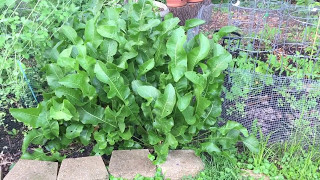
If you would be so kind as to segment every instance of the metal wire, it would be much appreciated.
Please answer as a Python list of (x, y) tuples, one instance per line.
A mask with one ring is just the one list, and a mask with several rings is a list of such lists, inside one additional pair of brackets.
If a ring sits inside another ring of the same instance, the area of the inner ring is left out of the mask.
[[(286, 1), (256, 0), (254, 1), (242, 1), (238, 4), (231, 3), (222, 5), (228, 12), (221, 13), (221, 8), (217, 9), (218, 5), (210, 5), (202, 7), (199, 12), (198, 18), (205, 20), (208, 24), (195, 28), (194, 34), (187, 34), (193, 36), (202, 31), (206, 33), (212, 33), (218, 30), (222, 25), (215, 25), (217, 17), (225, 16), (229, 19), (227, 25), (237, 26), (242, 37), (235, 40), (240, 42), (234, 43), (235, 39), (230, 37), (228, 43), (224, 43), (226, 48), (232, 53), (235, 60), (232, 65), (227, 71), (222, 97), (224, 101), (223, 105), (222, 118), (239, 122), (250, 130), (257, 125), (265, 136), (270, 135), (269, 142), (288, 140), (293, 133), (304, 132), (303, 136), (307, 136), (311, 139), (316, 138), (319, 142), (320, 112), (320, 69), (319, 56), (320, 52), (319, 33), (319, 10), (310, 7), (294, 5)], [(309, 133), (306, 135), (306, 129), (310, 129)]]

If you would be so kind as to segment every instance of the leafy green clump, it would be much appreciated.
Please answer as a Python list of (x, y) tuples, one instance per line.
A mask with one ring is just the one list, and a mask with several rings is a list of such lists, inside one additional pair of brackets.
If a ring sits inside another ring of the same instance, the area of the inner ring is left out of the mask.
[[(56, 44), (51, 52), (51, 56), (54, 61), (46, 66), (46, 78), (51, 91), (44, 94), (44, 100), (37, 108), (21, 109), (11, 109), (11, 113), (14, 117), (32, 128), (25, 137), (22, 149), (24, 158), (33, 159), (60, 159), (59, 150), (66, 148), (73, 142), (81, 142), (84, 146), (94, 142), (93, 153), (98, 154), (110, 154), (113, 149), (154, 148), (157, 158), (156, 163), (164, 162), (169, 150), (184, 147), (196, 140), (200, 146), (199, 151), (205, 151), (211, 154), (234, 150), (237, 142), (242, 140), (250, 150), (257, 151), (257, 141), (253, 136), (249, 136), (247, 131), (241, 124), (229, 121), (222, 127), (218, 127), (217, 120), (221, 112), (221, 93), (224, 76), (222, 72), (232, 60), (231, 56), (217, 41), (223, 36), (236, 29), (232, 27), (222, 28), (211, 41), (201, 34), (187, 42), (186, 31), (203, 23), (203, 20), (187, 20), (185, 27), (178, 26), (179, 20), (170, 14), (162, 20), (154, 13), (151, 1), (139, 1), (139, 3), (130, 3), (120, 8), (112, 7), (100, 10), (94, 15), (88, 14), (72, 21), (69, 25), (64, 25), (56, 36)], [(30, 144), (43, 146), (48, 153), (39, 147), (32, 155), (27, 150)], [(205, 132), (200, 137), (199, 132)]]

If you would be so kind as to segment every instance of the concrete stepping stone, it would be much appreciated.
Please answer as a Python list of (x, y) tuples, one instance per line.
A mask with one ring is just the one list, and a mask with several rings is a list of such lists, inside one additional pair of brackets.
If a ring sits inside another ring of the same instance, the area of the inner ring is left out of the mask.
[(20, 159), (9, 172), (4, 178), (4, 180), (56, 180), (57, 176), (58, 166), (58, 162), (41, 161), (35, 160), (28, 160)]
[(4, 179), (3, 178), (2, 167), (0, 165), (0, 180)]
[(115, 177), (121, 177), (127, 179), (132, 179), (138, 174), (139, 174), (145, 177), (152, 177), (155, 175), (156, 171), (156, 166), (148, 159), (149, 151), (146, 149), (143, 149), (139, 150), (116, 150), (112, 152), (111, 160), (110, 161), (108, 171), (109, 169), (109, 173)]
[(101, 156), (89, 156), (91, 157), (71, 158), (65, 159), (62, 161), (60, 169), (59, 168), (58, 180), (105, 180), (109, 179), (109, 177), (108, 172), (102, 159)]
[(204, 165), (201, 159), (202, 158), (197, 157), (194, 152), (193, 150), (174, 150), (170, 151), (166, 162), (158, 166), (161, 168), (163, 174), (164, 174), (165, 178), (169, 178), (172, 180), (179, 180), (183, 178), (185, 176), (195, 176), (201, 171), (204, 169)]

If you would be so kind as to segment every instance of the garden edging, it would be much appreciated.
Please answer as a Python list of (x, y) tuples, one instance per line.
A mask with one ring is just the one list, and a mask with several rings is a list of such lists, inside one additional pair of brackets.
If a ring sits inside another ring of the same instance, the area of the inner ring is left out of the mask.
[[(58, 170), (58, 162), (52, 162), (33, 160), (25, 160), (21, 159), (8, 174), (3, 180), (36, 179), (48, 179), (48, 172), (50, 172), (50, 179), (55, 180), (55, 179), (62, 180), (68, 179), (69, 180), (75, 179), (79, 180), (83, 179), (88, 180), (96, 180), (109, 179), (109, 174), (117, 177), (121, 177), (129, 179), (133, 179), (138, 174), (148, 177), (152, 177), (155, 173), (158, 166), (166, 171), (162, 171), (166, 178), (169, 178), (173, 180), (178, 180), (185, 176), (195, 176), (204, 169), (204, 165), (200, 158), (196, 156), (193, 150), (174, 150), (169, 152), (168, 160), (164, 165), (154, 166), (148, 158), (149, 152), (146, 148), (140, 150), (119, 150), (113, 151), (109, 165), (108, 171), (101, 157), (102, 156), (96, 156), (77, 158), (69, 158), (62, 161), (59, 171)], [(54, 166), (57, 168), (52, 168)]]

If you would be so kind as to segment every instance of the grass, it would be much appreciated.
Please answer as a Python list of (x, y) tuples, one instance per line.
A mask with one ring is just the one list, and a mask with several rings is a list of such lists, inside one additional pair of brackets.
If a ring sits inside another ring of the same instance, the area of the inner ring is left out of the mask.
[(231, 180), (238, 179), (241, 171), (239, 167), (230, 160), (229, 160), (222, 156), (218, 156), (209, 157), (203, 156), (202, 158), (205, 164), (205, 168), (197, 177), (193, 178), (189, 178), (189, 179), (200, 180), (212, 179), (221, 180)]
[(270, 177), (270, 179), (319, 179), (320, 177), (319, 166), (320, 168), (320, 157), (319, 146), (316, 142), (315, 136), (318, 129), (310, 127), (306, 121), (296, 120), (299, 122), (297, 125), (295, 130), (286, 142), (269, 143), (269, 136), (263, 136), (261, 132), (260, 135), (261, 139), (260, 144), (260, 151), (257, 155), (249, 152), (244, 152), (238, 156), (239, 161), (238, 163), (239, 167), (249, 169), (256, 173), (262, 173)]

